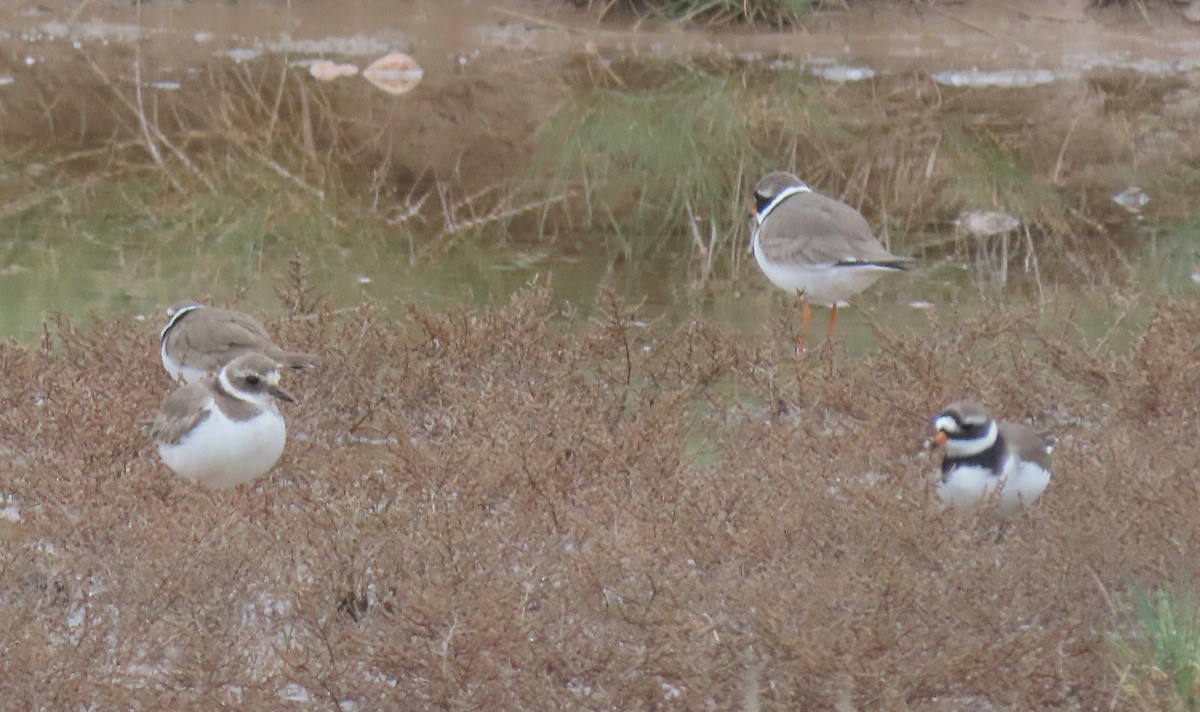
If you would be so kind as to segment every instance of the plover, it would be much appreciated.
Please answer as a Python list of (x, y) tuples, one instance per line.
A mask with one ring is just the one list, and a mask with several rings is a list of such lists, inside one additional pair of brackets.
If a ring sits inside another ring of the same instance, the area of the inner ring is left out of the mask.
[(851, 206), (815, 192), (794, 175), (786, 172), (771, 172), (758, 182), (754, 190), (755, 214), (752, 226), (751, 248), (762, 271), (774, 285), (801, 298), (803, 309), (801, 334), (797, 348), (803, 350), (811, 318), (810, 304), (831, 307), (828, 336), (832, 336), (836, 324), (838, 307), (886, 274), (908, 269), (913, 259), (892, 254), (878, 241), (865, 218)]
[(1011, 516), (1038, 499), (1049, 483), (1053, 441), (1043, 437), (1028, 427), (1017, 423), (995, 421), (979, 403), (965, 400), (951, 403), (933, 421), (937, 432), (935, 443), (946, 451), (941, 466), (942, 477), (937, 486), (937, 493), (944, 504), (956, 507), (968, 507), (995, 496), (996, 515)]
[(173, 305), (166, 310), (169, 320), (162, 330), (160, 338), (160, 354), (164, 366), (173, 379), (192, 383), (214, 374), (233, 359), (248, 353), (261, 353), (290, 368), (300, 370), (313, 366), (316, 359), (310, 354), (287, 351), (277, 346), (271, 339), (264, 326), (251, 316), (231, 310), (205, 306), (192, 301), (185, 301)]
[(178, 475), (192, 482), (214, 489), (226, 489), (251, 482), (265, 473), (274, 465), (283, 451), (286, 439), (286, 426), (274, 399), (294, 402), (294, 398), (279, 386), (279, 368), (275, 361), (263, 354), (250, 354), (238, 357), (221, 369), (217, 375), (178, 388), (165, 399), (157, 415), (149, 425), (148, 433), (156, 443), (163, 462)]

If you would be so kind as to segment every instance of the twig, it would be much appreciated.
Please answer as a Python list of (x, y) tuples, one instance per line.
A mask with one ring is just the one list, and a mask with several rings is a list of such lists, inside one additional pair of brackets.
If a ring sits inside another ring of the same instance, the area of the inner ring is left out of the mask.
[(98, 173), (89, 176), (66, 187), (58, 187), (34, 191), (20, 198), (0, 205), (0, 220), (5, 220), (23, 213), (57, 196), (61, 196), (69, 191), (76, 192), (89, 188), (93, 185), (108, 179), (108, 174)]
[(1044, 288), (1040, 274), (1040, 269), (1030, 231), (1027, 225), (1022, 225), (1027, 248), (1027, 271), (1028, 269), (1028, 263), (1031, 263), (1039, 296), (1039, 308), (1044, 308), (1045, 302)]
[[(273, 108), (269, 118), (267, 133), (266, 137), (268, 144), (272, 141), (280, 113), (280, 109), (284, 95), (288, 71), (287, 65), (285, 63), (280, 74), (280, 80), (276, 92), (275, 100)], [(304, 127), (306, 143), (306, 148), (308, 148), (308, 142), (311, 141), (311, 130), (307, 123), (307, 103), (304, 98), (303, 87), (301, 85), (301, 96), (304, 113), (304, 117), (306, 122)]]
[(311, 193), (321, 201), (323, 201), (325, 196), (324, 191), (316, 187), (311, 185), (299, 177), (290, 172), (273, 159), (265, 155), (246, 146), (241, 146), (247, 153), (275, 172), (279, 175), (291, 181), (297, 186)]
[[(135, 85), (136, 107), (132, 107), (138, 120), (144, 139), (145, 144), (154, 162), (170, 183), (176, 192), (181, 194), (184, 192), (182, 186), (171, 172), (167, 171), (157, 144), (151, 135), (148, 120), (145, 113), (140, 68), (140, 51), (141, 41), (140, 36), (134, 44), (135, 53), (134, 64), (134, 79)], [(140, 3), (138, 3), (138, 25), (140, 30)]]
[(395, 226), (406, 222), (413, 217), (418, 215), (421, 209), (430, 196), (430, 192), (426, 192), (419, 197), (414, 201), (411, 197), (407, 198), (403, 206), (395, 211), (394, 216), (385, 219), (385, 224), (391, 226)]
[(447, 183), (438, 180), (437, 191), (442, 209), (446, 232), (452, 234), (458, 233), (488, 223), (514, 216), (533, 209), (564, 201), (569, 195), (565, 194), (527, 203), (523, 205), (504, 209), (498, 207), (484, 214), (475, 216), (463, 221), (459, 220), (457, 214), (460, 208), (471, 206), (474, 201), (498, 189), (498, 186), (490, 186), (460, 200), (451, 202)]
[(455, 226), (456, 231), (468, 230), (487, 223), (512, 217), (531, 210), (564, 201), (567, 197), (566, 193), (542, 200), (538, 200), (503, 210), (495, 210), (490, 213), (476, 217)]
[(85, 149), (78, 150), (48, 159), (41, 164), (47, 167), (106, 154), (112, 154), (122, 149), (139, 146), (141, 145), (141, 141), (134, 139), (129, 140), (113, 142), (99, 148)]
[(1118, 300), (1118, 302), (1124, 301), (1123, 308), (1104, 335), (1095, 345), (1091, 350), (1094, 355), (1099, 353), (1116, 333), (1119, 329), (1129, 318), (1133, 310), (1139, 303), (1136, 295), (1128, 300)]
[(1052, 176), (1052, 184), (1056, 185), (1060, 184), (1060, 177), (1067, 148), (1070, 140), (1078, 125), (1082, 115), (1076, 115), (1071, 124), (1060, 148)]
[(998, 40), (1008, 40), (1008, 38), (1001, 36), (974, 22), (958, 17), (953, 14), (932, 6), (930, 10), (935, 13), (960, 24), (968, 28), (976, 31)]
[(1146, 22), (1147, 26), (1153, 28), (1153, 24), (1148, 14), (1147, 9), (1145, 3), (1140, 0), (1136, 0), (1136, 4), (1144, 21)]
[[(82, 0), (71, 13), (67, 19), (66, 24), (69, 25), (75, 22), (80, 14), (85, 10), (90, 3), (91, 0)], [(140, 10), (140, 3), (139, 5), (139, 12)]]
[(519, 19), (534, 25), (540, 26), (546, 28), (556, 29), (572, 33), (580, 33), (582, 30), (567, 25), (543, 18), (539, 18), (516, 11), (505, 9), (496, 9), (499, 14)]
[(927, 159), (924, 171), (924, 176), (926, 180), (930, 179), (933, 175), (940, 148), (940, 144), (942, 141), (942, 135), (939, 133)]
[(301, 105), (301, 133), (304, 149), (307, 156), (319, 170), (319, 163), (315, 140), (312, 128), (312, 116), (309, 104), (308, 93), (303, 84), (298, 91)]
[(132, 102), (119, 91), (112, 80), (88, 54), (80, 52), (93, 71), (112, 91), (115, 96), (138, 118), (147, 149), (151, 154), (156, 164), (167, 176), (173, 187), (182, 192), (182, 187), (178, 182), (167, 170), (163, 162), (155, 140), (162, 143), (172, 154), (210, 190), (215, 190), (215, 186), (212, 182), (187, 155), (172, 142), (155, 126), (148, 121), (141, 106), (140, 55), (135, 55), (135, 75), (138, 103)]
[(715, 246), (717, 239), (715, 221), (710, 221), (710, 235), (707, 245), (701, 235), (699, 227), (699, 219), (695, 214), (690, 199), (686, 199), (685, 205), (692, 238), (703, 260), (698, 286), (702, 287), (707, 284), (711, 276)]

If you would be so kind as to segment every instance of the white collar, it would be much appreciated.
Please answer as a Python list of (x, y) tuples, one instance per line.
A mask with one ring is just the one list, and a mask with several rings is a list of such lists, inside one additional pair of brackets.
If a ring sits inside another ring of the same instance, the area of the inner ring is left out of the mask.
[(171, 315), (167, 323), (160, 332), (160, 341), (165, 340), (167, 334), (171, 329), (185, 314), (200, 308), (200, 304), (189, 304), (179, 309)]
[(784, 200), (789, 197), (798, 193), (812, 192), (812, 188), (802, 183), (801, 184), (789, 187), (779, 192), (771, 202), (760, 212), (756, 214), (756, 222), (760, 226), (772, 210), (773, 210)]

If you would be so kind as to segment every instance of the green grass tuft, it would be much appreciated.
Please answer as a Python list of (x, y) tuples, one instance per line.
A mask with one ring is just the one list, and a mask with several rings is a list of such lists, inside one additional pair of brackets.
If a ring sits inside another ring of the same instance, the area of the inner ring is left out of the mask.
[(787, 25), (796, 23), (817, 4), (814, 0), (666, 0), (652, 5), (659, 5), (663, 13), (672, 17), (693, 18), (706, 17), (715, 22), (734, 20), (738, 21), (765, 22), (778, 25)]
[[(531, 171), (538, 177), (529, 182), (539, 193), (568, 195), (567, 200), (546, 209), (541, 218), (542, 235), (568, 229), (608, 230), (625, 259), (648, 259), (681, 245), (663, 236), (689, 241), (691, 216), (706, 221), (700, 233), (718, 235), (718, 253), (745, 247), (749, 199), (745, 191), (763, 172), (791, 166), (798, 131), (806, 131), (809, 92), (800, 73), (770, 73), (749, 82), (743, 73), (671, 67), (662, 72), (613, 77), (619, 88), (594, 87), (579, 91), (543, 124)], [(821, 125), (836, 126), (832, 121), (820, 120)]]
[(1132, 589), (1131, 596), (1136, 621), (1126, 637), (1114, 636), (1114, 645), (1126, 668), (1122, 677), (1122, 691), (1138, 710), (1200, 710), (1200, 604), (1192, 592), (1182, 587), (1146, 591), (1139, 586)]

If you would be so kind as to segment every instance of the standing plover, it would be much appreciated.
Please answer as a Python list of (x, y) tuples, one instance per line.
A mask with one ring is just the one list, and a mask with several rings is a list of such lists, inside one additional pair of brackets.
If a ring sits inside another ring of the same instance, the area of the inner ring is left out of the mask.
[(771, 282), (785, 291), (799, 296), (803, 304), (802, 328), (797, 350), (803, 350), (811, 317), (810, 303), (831, 308), (828, 336), (832, 337), (837, 318), (837, 307), (868, 287), (883, 275), (908, 269), (913, 259), (892, 254), (876, 239), (867, 221), (857, 210), (842, 202), (815, 192), (794, 175), (786, 172), (773, 172), (760, 179), (755, 188), (755, 216), (752, 228), (752, 250), (761, 269)]

